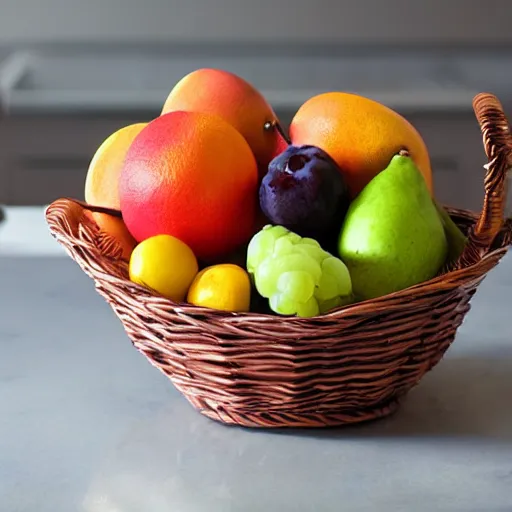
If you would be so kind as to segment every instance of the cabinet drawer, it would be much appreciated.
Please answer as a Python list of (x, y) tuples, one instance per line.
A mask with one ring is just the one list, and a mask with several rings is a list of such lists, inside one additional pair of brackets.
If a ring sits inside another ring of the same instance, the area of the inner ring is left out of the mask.
[(440, 156), (431, 155), (431, 163), (433, 175), (434, 189), (435, 196), (440, 203), (455, 206), (459, 204), (461, 199), (460, 188), (459, 184), (461, 179), (461, 166), (456, 154)]
[(0, 201), (9, 204), (35, 204), (39, 205), (46, 204), (59, 197), (66, 196), (83, 197), (86, 174), (90, 161), (98, 147), (109, 135), (122, 127), (141, 121), (130, 116), (121, 115), (116, 117), (98, 116), (21, 116), (6, 118), (0, 125)]
[(480, 129), (472, 112), (462, 113), (429, 113), (413, 115), (410, 120), (423, 137), (430, 153), (435, 185), (435, 195), (442, 202), (457, 207), (475, 210), (480, 210), (483, 198), (483, 171), (482, 166), (486, 161), (486, 157), (483, 147)]
[(7, 118), (0, 128), (0, 134), (3, 146), (9, 155), (39, 157), (48, 156), (53, 158), (57, 155), (61, 157), (86, 157), (91, 158), (98, 147), (110, 134), (125, 126), (139, 121), (131, 118), (87, 117), (37, 117), (22, 116), (13, 118)]
[(87, 168), (87, 160), (79, 158), (52, 158), (40, 159), (23, 159), (17, 160), (17, 165), (10, 166), (7, 180), (8, 184), (4, 196), (0, 198), (2, 202), (13, 205), (45, 205), (60, 197), (68, 196), (82, 199), (84, 194), (84, 187)]

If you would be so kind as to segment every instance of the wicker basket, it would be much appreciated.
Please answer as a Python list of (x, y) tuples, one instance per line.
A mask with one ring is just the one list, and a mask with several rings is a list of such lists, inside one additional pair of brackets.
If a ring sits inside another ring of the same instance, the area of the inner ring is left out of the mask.
[(206, 416), (225, 423), (254, 427), (320, 427), (354, 423), (386, 416), (395, 410), (403, 397), (443, 357), (470, 307), (470, 300), (487, 273), (500, 262), (512, 240), (512, 219), (504, 220), (507, 170), (512, 162), (509, 125), (498, 100), (490, 94), (479, 94), (472, 104), (482, 130), (485, 148), (489, 161), (485, 178), (485, 199), (481, 215), (448, 207), (449, 214), (469, 236), (469, 242), (459, 261), (432, 280), (387, 296), (341, 308), (323, 316), (306, 319), (252, 313), (236, 314), (174, 303), (130, 282), (127, 277), (127, 264), (120, 259), (116, 242), (104, 235), (84, 212), (88, 205), (69, 199), (59, 199), (48, 207), (46, 217), (52, 234), (66, 249), (68, 253), (94, 281), (97, 289), (117, 314), (134, 346), (155, 366), (164, 373), (196, 409)]

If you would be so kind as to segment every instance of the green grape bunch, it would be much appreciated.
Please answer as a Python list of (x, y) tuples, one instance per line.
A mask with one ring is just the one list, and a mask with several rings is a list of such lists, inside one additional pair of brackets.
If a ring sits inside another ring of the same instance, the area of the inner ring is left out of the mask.
[(338, 306), (349, 304), (353, 301), (351, 277), (345, 264), (338, 258), (323, 250), (318, 242), (310, 238), (304, 238), (280, 225), (267, 225), (250, 240), (247, 253), (247, 269), (259, 294), (268, 300), (272, 311), (284, 315), (295, 315), (301, 317), (311, 317), (325, 313)]

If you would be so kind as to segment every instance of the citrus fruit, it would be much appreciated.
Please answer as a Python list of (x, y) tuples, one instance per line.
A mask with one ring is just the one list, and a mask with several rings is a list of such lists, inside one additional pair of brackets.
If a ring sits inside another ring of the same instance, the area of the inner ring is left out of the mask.
[(115, 209), (120, 209), (118, 189), (118, 183), (119, 177), (126, 153), (134, 139), (146, 125), (148, 123), (139, 123), (124, 127), (109, 136), (99, 147), (95, 153), (89, 165), (86, 177), (85, 186), (85, 201), (92, 205), (107, 207)]
[(197, 274), (189, 289), (187, 297), (187, 302), (197, 306), (207, 307), (213, 309), (235, 312), (244, 312), (249, 311), (250, 307), (251, 285), (249, 276), (245, 270), (238, 265), (230, 264), (218, 264), (206, 268)]
[(428, 189), (432, 194), (432, 174), (428, 150), (420, 134), (404, 117), (381, 103), (359, 95), (342, 92), (331, 92), (321, 94), (311, 98), (300, 107), (290, 124), (290, 137), (294, 145), (310, 144), (321, 148), (333, 158), (343, 173), (352, 198), (356, 196), (372, 178), (387, 167), (393, 156), (403, 149), (407, 150), (425, 179)]
[(174, 87), (170, 93), (163, 107), (162, 115), (173, 111), (192, 111), (209, 113), (218, 115), (238, 130), (246, 140), (254, 153), (261, 174), (266, 173), (269, 162), (283, 149), (283, 138), (277, 129), (265, 129), (265, 123), (278, 123), (277, 116), (270, 105), (260, 92), (251, 84), (237, 75), (224, 70), (204, 68), (194, 71), (182, 78)]
[(258, 179), (256, 161), (247, 143), (237, 130), (218, 116), (196, 112), (173, 112), (154, 119), (135, 139), (127, 153), (119, 182), (120, 201), (124, 220), (131, 234), (139, 241), (160, 234), (168, 234), (177, 237), (190, 247), (199, 259), (209, 261), (228, 254), (250, 238), (255, 228)]
[(137, 243), (133, 237), (132, 237), (122, 219), (102, 212), (93, 212), (86, 210), (84, 213), (96, 223), (102, 232), (114, 239), (121, 251), (121, 260), (129, 261), (131, 254)]
[(145, 286), (176, 302), (182, 302), (186, 296), (189, 287), (198, 271), (198, 265), (195, 255), (187, 245), (175, 237), (165, 234), (151, 237), (138, 244), (131, 254), (129, 266), (129, 277), (132, 282)]
[[(111, 208), (119, 210), (120, 206), (118, 188), (118, 181), (125, 155), (135, 136), (145, 127), (147, 123), (139, 123), (124, 127), (109, 136), (99, 147), (95, 153), (89, 165), (85, 183), (85, 201), (92, 205)], [(127, 229), (122, 219), (98, 212), (88, 212), (89, 215), (103, 232), (115, 239), (118, 243), (122, 250), (122, 259), (129, 261), (131, 252), (137, 243)]]

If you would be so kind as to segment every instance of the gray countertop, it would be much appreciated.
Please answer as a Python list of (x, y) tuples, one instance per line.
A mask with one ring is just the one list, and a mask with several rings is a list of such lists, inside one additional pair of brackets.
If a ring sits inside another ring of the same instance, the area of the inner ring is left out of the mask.
[(169, 512), (337, 512), (341, 511), (418, 512), (503, 512), (512, 510), (512, 344), (509, 321), (512, 287), (512, 259), (509, 255), (485, 281), (473, 301), (473, 307), (445, 359), (412, 391), (398, 413), (387, 419), (355, 428), (306, 431), (259, 431), (228, 427), (206, 419), (193, 410), (163, 375), (153, 368), (131, 345), (115, 315), (74, 262), (61, 256), (7, 255), (0, 256), (0, 351), (0, 510), (8, 512)]

